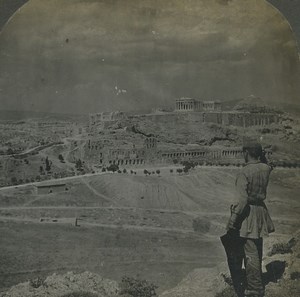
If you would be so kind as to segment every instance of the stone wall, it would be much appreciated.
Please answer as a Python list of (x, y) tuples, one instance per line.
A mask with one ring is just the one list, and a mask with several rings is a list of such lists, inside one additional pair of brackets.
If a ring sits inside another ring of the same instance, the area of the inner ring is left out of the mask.
[(243, 155), (242, 148), (218, 148), (204, 147), (200, 149), (189, 150), (171, 151), (165, 151), (161, 152), (161, 157), (163, 161), (168, 162), (172, 162), (175, 160), (179, 162), (186, 161), (221, 161), (219, 160), (226, 161), (243, 161)]

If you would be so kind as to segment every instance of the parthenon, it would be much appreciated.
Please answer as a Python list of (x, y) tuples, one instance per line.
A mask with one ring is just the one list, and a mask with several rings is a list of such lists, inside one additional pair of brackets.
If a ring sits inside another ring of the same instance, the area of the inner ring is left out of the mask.
[(181, 99), (176, 99), (175, 107), (175, 111), (201, 111), (202, 109), (202, 102), (195, 99), (189, 98), (179, 98)]
[(183, 97), (179, 99), (176, 99), (175, 106), (175, 111), (179, 112), (186, 111), (190, 112), (194, 111), (221, 111), (221, 102), (219, 101), (202, 101), (191, 98)]

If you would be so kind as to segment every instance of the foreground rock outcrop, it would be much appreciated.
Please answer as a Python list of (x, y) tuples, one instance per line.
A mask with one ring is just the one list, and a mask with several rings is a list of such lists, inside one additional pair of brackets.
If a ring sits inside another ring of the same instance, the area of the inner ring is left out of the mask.
[(45, 280), (39, 279), (32, 280), (24, 283), (19, 284), (13, 287), (8, 291), (0, 294), (1, 297), (43, 297), (47, 296), (52, 297), (114, 297), (118, 295), (119, 289), (118, 283), (114, 281), (102, 278), (101, 276), (89, 272), (85, 272), (80, 274), (74, 274), (73, 272), (69, 272), (64, 275), (59, 275), (55, 274), (48, 276)]
[[(297, 232), (293, 237), (287, 240), (280, 238), (268, 238), (265, 243), (265, 255), (263, 259), (263, 274), (266, 286), (266, 297), (293, 297), (300, 296), (300, 232)], [(197, 269), (192, 272), (174, 288), (161, 294), (160, 297), (232, 297), (236, 297), (232, 286), (230, 285), (231, 281), (226, 262), (215, 268), (207, 268)]]
[(215, 268), (207, 268), (197, 269), (192, 272), (177, 285), (176, 287), (162, 293), (159, 297), (197, 297), (201, 296), (210, 297), (215, 297), (217, 293), (222, 291), (222, 290), (226, 289), (227, 285), (225, 281), (223, 276), (223, 272), (225, 269), (225, 265), (221, 265)]

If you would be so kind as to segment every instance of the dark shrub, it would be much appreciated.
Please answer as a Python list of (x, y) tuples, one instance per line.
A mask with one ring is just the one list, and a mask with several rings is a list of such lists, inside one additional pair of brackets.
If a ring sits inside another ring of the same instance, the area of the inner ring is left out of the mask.
[(45, 286), (45, 279), (40, 277), (35, 278), (37, 279), (31, 279), (29, 282), (31, 287), (36, 288), (38, 288), (42, 286)]
[(236, 295), (234, 291), (233, 287), (228, 287), (226, 288), (222, 291), (221, 292), (216, 294), (215, 297), (236, 297)]
[(292, 238), (289, 242), (285, 243), (275, 243), (272, 248), (270, 252), (269, 251), (268, 256), (270, 256), (278, 254), (285, 254), (292, 253), (292, 248), (295, 244), (295, 240), (293, 239)]
[(93, 293), (87, 292), (72, 292), (74, 293), (69, 293), (62, 296), (60, 297), (98, 297), (98, 295)]
[(119, 170), (119, 166), (115, 164), (111, 164), (107, 169), (107, 171), (111, 171), (114, 172)]
[(179, 168), (176, 170), (179, 174), (183, 172), (183, 169)]
[(120, 295), (124, 295), (129, 297), (150, 297), (157, 296), (156, 292), (155, 291), (157, 288), (157, 286), (144, 280), (140, 280), (133, 278), (127, 277), (123, 277), (121, 284), (121, 288)]
[(290, 276), (292, 280), (299, 280), (300, 278), (300, 272), (298, 271), (294, 272), (292, 272)]

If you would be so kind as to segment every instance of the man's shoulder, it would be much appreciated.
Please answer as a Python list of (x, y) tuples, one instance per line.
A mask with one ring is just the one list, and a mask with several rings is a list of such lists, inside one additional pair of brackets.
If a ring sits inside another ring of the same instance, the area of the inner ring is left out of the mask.
[(260, 162), (256, 162), (254, 163), (248, 163), (242, 168), (242, 172), (244, 173), (248, 173), (260, 171), (266, 171), (270, 172), (272, 167), (267, 164)]

